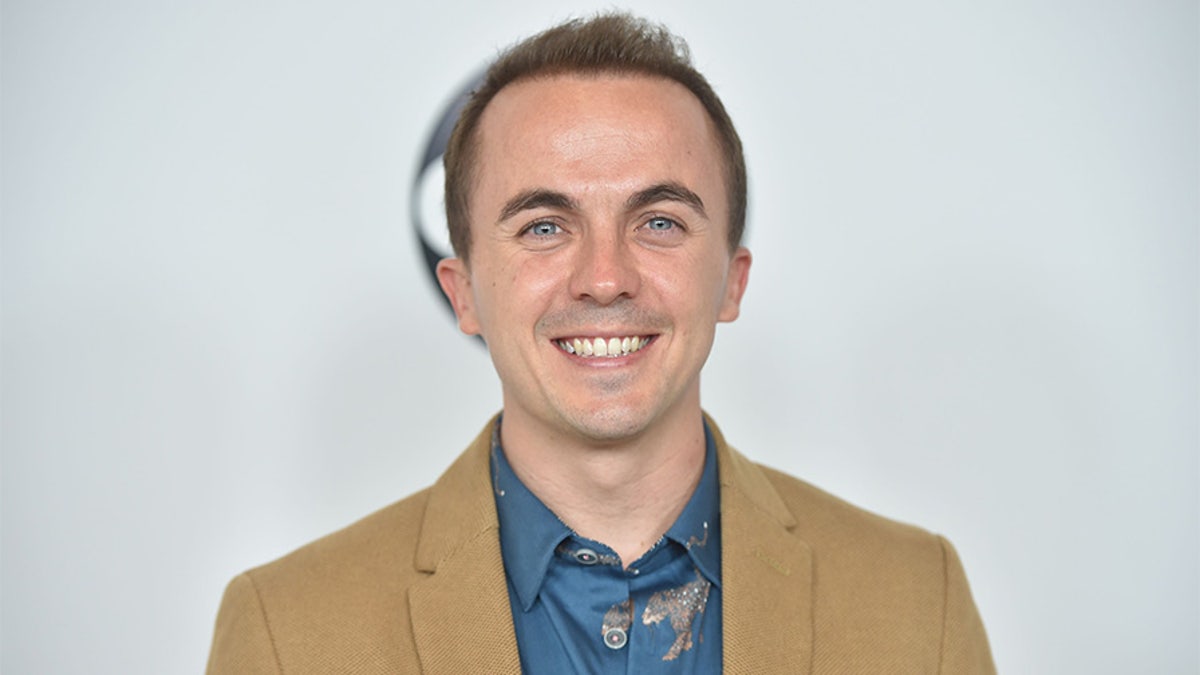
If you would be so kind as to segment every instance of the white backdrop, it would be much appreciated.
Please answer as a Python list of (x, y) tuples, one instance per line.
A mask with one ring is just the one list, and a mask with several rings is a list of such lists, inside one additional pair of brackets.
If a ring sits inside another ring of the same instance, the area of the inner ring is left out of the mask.
[[(1200, 149), (1196, 2), (1131, 0), (655, 2), (633, 7), (681, 32), (729, 107), (747, 146), (752, 186), (748, 242), (756, 257), (741, 321), (722, 328), (705, 376), (705, 404), (740, 449), (866, 507), (949, 535), (961, 552), (1002, 673), (1200, 673), (1198, 299)], [(499, 392), (485, 352), (456, 332), (421, 268), (407, 209), (418, 153), (445, 100), (503, 45), (555, 21), (608, 3), (523, 0), (519, 3), (269, 2), (111, 0), (105, 3), (5, 1), (0, 16), (2, 95), (2, 633), (0, 668), (5, 673), (196, 673), (203, 668), (220, 593), (228, 579), (430, 483), (498, 406)]]

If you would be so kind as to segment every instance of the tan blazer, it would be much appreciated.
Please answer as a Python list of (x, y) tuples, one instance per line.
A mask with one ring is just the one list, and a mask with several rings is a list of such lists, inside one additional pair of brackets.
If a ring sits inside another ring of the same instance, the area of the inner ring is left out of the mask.
[[(491, 423), (433, 486), (269, 564), (239, 575), (228, 586), (219, 612), (208, 668), (210, 674), (426, 673), (436, 675), (521, 672), (500, 548), (489, 466)], [(722, 537), (723, 664), (725, 673), (870, 674), (994, 674), (988, 643), (957, 555), (945, 539), (858, 509), (799, 480), (752, 463), (728, 446), (710, 419), (718, 450)]]

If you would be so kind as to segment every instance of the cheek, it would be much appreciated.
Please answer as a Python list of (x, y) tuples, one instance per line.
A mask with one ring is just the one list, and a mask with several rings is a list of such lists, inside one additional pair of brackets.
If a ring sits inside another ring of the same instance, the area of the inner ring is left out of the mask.
[(570, 277), (576, 261), (565, 251), (554, 252), (527, 253), (511, 258), (504, 273), (507, 285), (503, 292), (508, 296), (506, 302), (518, 315), (542, 314), (547, 308), (566, 300), (569, 295)]
[(677, 313), (679, 320), (701, 324), (714, 323), (723, 301), (725, 288), (724, 268), (721, 260), (697, 256), (673, 261), (660, 261), (656, 264), (650, 264), (645, 267), (648, 271), (644, 278), (651, 280), (666, 310)]
[(480, 265), (473, 276), (472, 285), (476, 308), (485, 338), (490, 341), (495, 330), (496, 321), (501, 321), (511, 313), (506, 302), (508, 294), (504, 292), (505, 279), (496, 275), (504, 273), (491, 266), (485, 267)]
[(527, 302), (552, 295), (557, 289), (565, 287), (565, 282), (561, 277), (560, 268), (567, 267), (559, 260), (546, 257), (534, 256), (518, 264), (512, 264), (509, 273), (509, 279), (514, 296), (519, 295)]
[(556, 262), (535, 257), (524, 259), (510, 258), (500, 265), (494, 266), (474, 281), (481, 319), (485, 325), (485, 330), (510, 332), (516, 334), (523, 332), (520, 324), (527, 323), (531, 327), (565, 285), (559, 277)]

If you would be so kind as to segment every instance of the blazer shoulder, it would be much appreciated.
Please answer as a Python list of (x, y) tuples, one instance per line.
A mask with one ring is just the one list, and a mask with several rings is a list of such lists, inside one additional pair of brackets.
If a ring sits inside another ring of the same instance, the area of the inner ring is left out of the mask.
[[(792, 534), (806, 541), (813, 550), (817, 624), (823, 657), (844, 666), (848, 672), (886, 672), (891, 666), (889, 659), (905, 653), (926, 672), (991, 675), (995, 672), (985, 632), (973, 600), (963, 568), (952, 545), (945, 538), (924, 529), (880, 516), (781, 471), (759, 466), (796, 521)], [(882, 647), (877, 651), (860, 650), (862, 641)]]
[(208, 673), (338, 672), (351, 660), (361, 665), (359, 672), (409, 672), (417, 667), (407, 604), (407, 589), (425, 576), (414, 565), (415, 550), (429, 494), (427, 488), (300, 548), (276, 560), (243, 573), (230, 583), (219, 611)]
[(860, 545), (867, 545), (872, 542), (888, 546), (913, 546), (938, 559), (942, 556), (939, 537), (923, 528), (891, 519), (862, 508), (805, 481), (775, 469), (757, 464), (798, 522), (797, 533), (815, 544), (856, 542)]
[(251, 569), (245, 573), (261, 588), (302, 580), (313, 581), (318, 578), (333, 583), (337, 578), (363, 576), (386, 567), (389, 573), (404, 575), (416, 571), (412, 563), (430, 490), (425, 488), (401, 500), (384, 507), (340, 529), (313, 541), (273, 561)]

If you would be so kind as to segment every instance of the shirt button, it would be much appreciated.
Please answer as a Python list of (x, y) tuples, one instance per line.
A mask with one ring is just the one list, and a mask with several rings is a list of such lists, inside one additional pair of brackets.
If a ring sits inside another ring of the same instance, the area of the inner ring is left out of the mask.
[(578, 562), (584, 565), (595, 565), (599, 558), (597, 554), (592, 549), (583, 548), (572, 553)]
[(604, 641), (607, 647), (614, 650), (622, 649), (627, 644), (627, 634), (623, 629), (614, 627), (607, 630), (604, 635)]

